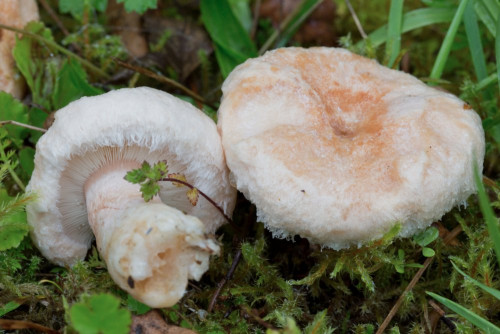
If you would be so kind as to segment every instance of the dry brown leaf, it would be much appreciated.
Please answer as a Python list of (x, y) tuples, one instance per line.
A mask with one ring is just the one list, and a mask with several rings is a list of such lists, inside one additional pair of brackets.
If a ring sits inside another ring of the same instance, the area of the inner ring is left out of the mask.
[(131, 327), (130, 334), (197, 334), (194, 331), (180, 327), (168, 324), (162, 317), (158, 312), (153, 310), (143, 315), (135, 316), (132, 317), (132, 323)]

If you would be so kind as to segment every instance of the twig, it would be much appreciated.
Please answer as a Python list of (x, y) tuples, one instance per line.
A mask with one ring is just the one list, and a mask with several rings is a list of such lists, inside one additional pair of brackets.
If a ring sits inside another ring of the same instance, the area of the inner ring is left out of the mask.
[(13, 320), (4, 319), (0, 319), (0, 328), (6, 330), (30, 329), (32, 329), (46, 333), (51, 334), (58, 334), (59, 332), (50, 328), (31, 322), (27, 321)]
[(431, 299), (429, 302), (430, 306), (441, 316), (440, 318), (450, 329), (454, 334), (456, 330), (456, 326), (450, 318), (446, 317), (446, 313)]
[(167, 177), (160, 180), (161, 181), (176, 183), (181, 184), (191, 189), (195, 189), (196, 188), (200, 195), (201, 195), (217, 209), (224, 217), (228, 222), (236, 231), (240, 231), (240, 229), (229, 216), (226, 215), (224, 211), (216, 202), (203, 192), (199, 189), (189, 183), (185, 181), (179, 180), (175, 178), (171, 178)]
[[(431, 263), (435, 257), (428, 257), (425, 261), (422, 267), (419, 269), (410, 282), (398, 299), (378, 329), (376, 334), (382, 334), (385, 330), (399, 309), (404, 300), (404, 298), (413, 288), (419, 280), (425, 271)], [(449, 233), (443, 241), (446, 244), (458, 235), (462, 230), (461, 226), (459, 225)]]
[(265, 42), (258, 52), (259, 55), (261, 55), (266, 51), (267, 51), (280, 35), (281, 33), (288, 25), (297, 14), (301, 8), (302, 5), (304, 1), (302, 1), (295, 7), (293, 11), (289, 13), (281, 23), (278, 28), (274, 30), (274, 31), (271, 35)]
[(65, 27), (62, 22), (54, 11), (51, 7), (46, 1), (47, 0), (39, 0), (40, 3), (44, 8), (49, 15), (54, 21), (59, 28), (63, 33), (66, 36), (70, 35), (69, 34), (69, 32)]
[(210, 107), (215, 110), (219, 109), (214, 105), (207, 101), (202, 97), (188, 88), (172, 79), (166, 77), (160, 74), (158, 74), (146, 68), (130, 64), (126, 62), (120, 60), (116, 58), (112, 59), (119, 65), (123, 67), (142, 74), (154, 79), (160, 82), (165, 83), (174, 87), (182, 91), (186, 94), (191, 97), (195, 100)]
[(31, 37), (41, 43), (43, 43), (67, 56), (75, 59), (90, 70), (96, 74), (100, 76), (105, 78), (109, 78), (109, 75), (99, 68), (94, 65), (90, 62), (74, 53), (61, 46), (55, 42), (47, 39), (34, 33), (21, 29), (16, 28), (2, 24), (0, 24), (0, 28), (8, 30)]
[(264, 320), (259, 316), (254, 313), (248, 306), (244, 305), (240, 305), (240, 309), (246, 314), (252, 318), (253, 320), (267, 329), (273, 330), (277, 330), (278, 329)]
[(261, 0), (256, 0), (254, 6), (253, 19), (250, 34), (251, 38), (254, 39), (257, 28), (259, 16), (260, 8), (261, 4)]
[(8, 124), (10, 124), (25, 128), (45, 133), (47, 130), (42, 128), (36, 127), (28, 124), (22, 123), (12, 120), (7, 120), (5, 121), (0, 121), (0, 126)]
[(349, 0), (345, 0), (347, 6), (350, 12), (357, 27), (357, 28), (361, 35), (363, 39), (366, 39), (368, 37), (364, 30), (356, 13)]
[(226, 275), (218, 284), (216, 291), (212, 297), (207, 311), (210, 313), (213, 309), (217, 300), (217, 299), (225, 284), (231, 279), (238, 264), (241, 258), (242, 253), (241, 248), (241, 244), (233, 259), (230, 269)]

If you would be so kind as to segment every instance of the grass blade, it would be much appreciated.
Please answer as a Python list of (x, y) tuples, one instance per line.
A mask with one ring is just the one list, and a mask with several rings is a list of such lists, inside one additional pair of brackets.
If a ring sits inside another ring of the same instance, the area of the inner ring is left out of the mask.
[(429, 295), (436, 300), (450, 309), (454, 312), (460, 315), (466, 319), (479, 328), (487, 333), (494, 334), (500, 334), (500, 329), (490, 322), (482, 318), (459, 304), (448, 299), (431, 292), (425, 292)]
[(476, 15), (472, 3), (469, 3), (464, 14), (464, 22), (467, 38), (476, 75), (477, 80), (480, 81), (487, 77), (487, 72), (485, 56), (483, 50), (479, 28)]
[(481, 180), (477, 166), (474, 166), (475, 181), (477, 188), (478, 192), (478, 196), (480, 208), (487, 226), (489, 234), (493, 242), (493, 247), (497, 257), (498, 262), (500, 265), (500, 231), (497, 220), (493, 211)]
[(298, 4), (296, 8), (284, 19), (279, 28), (274, 31), (268, 39), (259, 50), (259, 54), (262, 54), (270, 48), (281, 35), (281, 37), (277, 43), (276, 42), (276, 47), (280, 47), (284, 46), (295, 33), (300, 26), (321, 2), (321, 0), (304, 0)]
[(442, 44), (435, 62), (430, 75), (430, 79), (440, 79), (448, 58), (455, 36), (462, 19), (464, 12), (469, 0), (461, 0), (461, 1), (456, 12), (448, 30)]
[(491, 13), (488, 7), (482, 0), (476, 0), (474, 6), (475, 10), (477, 14), (480, 19), (488, 29), (492, 35), (492, 36), (496, 37), (496, 24), (497, 20), (495, 14)]
[(401, 31), (403, 11), (403, 0), (392, 0), (391, 3), (389, 15), (387, 37), (386, 50), (386, 54), (389, 55), (389, 60), (387, 66), (392, 69), (394, 63), (398, 56), (400, 52), (401, 46)]
[(238, 65), (249, 58), (257, 56), (256, 48), (248, 34), (234, 14), (227, 0), (203, 0), (200, 2), (201, 16), (206, 28), (215, 44), (216, 57), (223, 75), (225, 77)]
[(500, 291), (485, 285), (478, 281), (472, 278), (459, 269), (453, 261), (452, 263), (453, 267), (462, 275), (465, 277), (475, 285), (482, 289), (486, 292), (490, 294), (499, 300), (500, 300)]
[[(425, 8), (419, 9), (407, 13), (403, 16), (401, 32), (404, 33), (423, 27), (434, 24), (450, 22), (455, 14), (455, 10), (452, 8)], [(387, 24), (370, 33), (368, 37), (372, 43), (372, 47), (376, 47), (386, 42), (387, 38)], [(360, 46), (364, 41), (359, 41), (356, 46)]]
[(321, 3), (321, 0), (308, 0), (303, 2), (302, 6), (299, 9), (296, 15), (292, 17), (291, 21), (282, 33), (282, 37), (280, 39), (276, 44), (276, 47), (282, 47), (286, 45), (286, 44), (292, 37), (300, 27), (301, 25), (312, 13)]
[[(496, 31), (495, 46), (495, 53), (497, 68), (497, 80), (499, 84), (500, 82), (500, 17), (499, 18), (497, 21)], [(499, 85), (499, 92), (500, 90), (500, 84)], [(500, 15), (500, 13), (499, 12), (499, 17)]]

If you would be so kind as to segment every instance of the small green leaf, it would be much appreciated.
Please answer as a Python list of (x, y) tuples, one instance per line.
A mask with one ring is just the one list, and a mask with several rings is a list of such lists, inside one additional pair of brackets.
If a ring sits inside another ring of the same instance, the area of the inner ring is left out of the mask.
[(398, 249), (398, 257), (399, 259), (404, 261), (405, 255), (405, 254), (404, 250), (400, 249)]
[[(24, 77), (33, 95), (33, 100), (36, 104), (42, 102), (43, 85), (51, 85), (48, 83), (43, 81), (44, 63), (41, 59), (51, 59), (51, 52), (34, 40), (28, 36), (24, 36), (21, 38), (17, 38), (16, 44), (12, 52), (18, 68)], [(45, 40), (53, 41), (53, 37), (50, 29), (46, 28), (42, 22), (37, 21), (33, 21), (24, 27), (25, 30), (43, 37)]]
[(95, 96), (103, 93), (103, 91), (90, 85), (87, 80), (87, 76), (79, 62), (69, 59), (62, 67), (57, 76), (56, 83), (52, 99), (54, 108), (59, 109), (65, 106), (71, 102), (85, 96)]
[(426, 257), (433, 257), (435, 255), (435, 251), (433, 249), (426, 247), (425, 246), (422, 250), (422, 254)]
[(0, 317), (2, 317), (6, 314), (18, 308), (21, 304), (20, 304), (15, 301), (11, 301), (0, 307)]
[(160, 189), (159, 185), (155, 182), (154, 182), (150, 180), (142, 184), (140, 189), (142, 193), (143, 197), (146, 202), (148, 202), (158, 193)]
[(125, 8), (127, 12), (131, 12), (133, 11), (138, 13), (141, 14), (145, 13), (148, 9), (156, 9), (157, 7), (157, 0), (117, 0), (118, 3), (124, 3)]
[(136, 184), (140, 183), (146, 180), (146, 177), (142, 169), (135, 169), (126, 173), (125, 180), (126, 180), (131, 183)]
[(419, 246), (424, 247), (428, 245), (439, 237), (439, 233), (438, 229), (434, 227), (431, 227), (419, 233), (413, 237), (414, 242), (418, 244)]
[(81, 0), (59, 0), (59, 9), (61, 13), (68, 13), (79, 20), (82, 18), (85, 6), (85, 1), (90, 7), (90, 9), (94, 9), (100, 12), (104, 12), (107, 6), (107, 0), (85, 0), (87, 1)]
[(26, 212), (22, 209), (26, 201), (26, 197), (19, 197), (13, 198), (8, 195), (5, 189), (0, 189), (0, 251), (3, 251), (12, 248), (18, 247), (21, 242), (28, 233), (29, 232), (29, 228), (27, 224)]
[(73, 304), (69, 311), (72, 326), (81, 334), (124, 334), (128, 333), (131, 322), (131, 316), (129, 311), (120, 307), (120, 300), (109, 294), (98, 294), (90, 297), (86, 297), (83, 301)]
[[(0, 91), (0, 121), (11, 120), (23, 123), (28, 123), (28, 118), (27, 109), (24, 104), (17, 100), (11, 95), (5, 92)], [(2, 125), (7, 131), (9, 135), (9, 139), (18, 146), (21, 146), (23, 138), (23, 133), (25, 133), (27, 129), (14, 125)]]
[(404, 267), (404, 265), (400, 264), (396, 264), (395, 267), (396, 271), (401, 274), (403, 274), (405, 272)]
[(21, 242), (28, 233), (29, 229), (27, 225), (22, 223), (11, 222), (7, 222), (3, 221), (5, 222), (0, 223), (0, 251), (4, 251), (8, 249), (18, 247)]
[(22, 168), (30, 177), (34, 169), (34, 161), (35, 151), (33, 148), (29, 147), (25, 147), (19, 151), (19, 161)]
[(128, 309), (138, 315), (141, 315), (146, 313), (152, 309), (148, 306), (140, 302), (135, 299), (130, 295), (128, 295), (127, 300)]

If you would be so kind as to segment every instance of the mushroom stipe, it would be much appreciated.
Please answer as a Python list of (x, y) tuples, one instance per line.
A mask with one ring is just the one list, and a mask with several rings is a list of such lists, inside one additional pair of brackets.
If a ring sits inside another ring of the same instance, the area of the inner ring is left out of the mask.
[(230, 185), (220, 140), (214, 121), (190, 104), (158, 90), (143, 87), (132, 89), (121, 89), (98, 96), (83, 98), (70, 104), (56, 113), (54, 123), (38, 142), (33, 175), (28, 186), (28, 191), (38, 194), (38, 200), (27, 207), (28, 221), (32, 228), (32, 239), (44, 256), (58, 265), (73, 265), (84, 258), (93, 238), (111, 276), (118, 285), (138, 300), (152, 307), (165, 307), (174, 305), (184, 294), (188, 279), (199, 279), (208, 268), (209, 256), (219, 252), (219, 247), (212, 235), (225, 220), (218, 210), (206, 201), (200, 201), (194, 207), (185, 196), (185, 191), (167, 182), (160, 183), (160, 194), (147, 203), (143, 200), (139, 185), (127, 182), (124, 178), (128, 171), (139, 167), (144, 160), (150, 164), (166, 160), (172, 169), (181, 172), (196, 186), (206, 190), (208, 196), (218, 203), (226, 215), (231, 215), (234, 206), (236, 191)]

